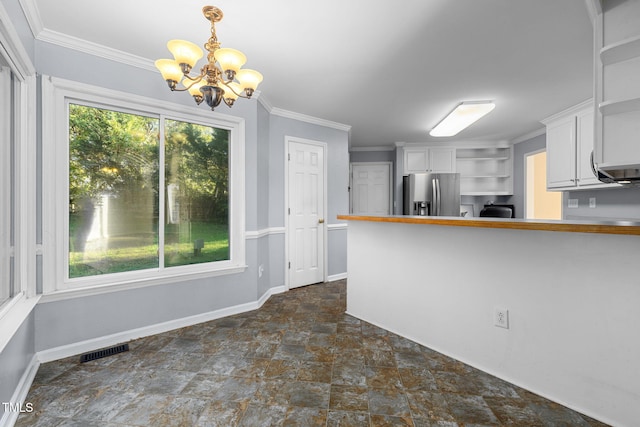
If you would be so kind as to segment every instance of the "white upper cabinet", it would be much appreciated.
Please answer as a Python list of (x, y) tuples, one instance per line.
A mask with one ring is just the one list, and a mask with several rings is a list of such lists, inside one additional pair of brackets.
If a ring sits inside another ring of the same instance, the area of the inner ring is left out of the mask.
[(589, 186), (591, 187), (595, 185), (602, 186), (603, 184), (597, 177), (594, 172), (592, 160), (594, 145), (594, 108), (590, 107), (576, 114), (576, 137), (577, 141), (576, 146), (576, 173), (577, 185), (581, 187)]
[(451, 172), (455, 172), (455, 148), (427, 147), (404, 147), (404, 175), (415, 173), (432, 172), (436, 173)]
[(609, 187), (616, 186), (616, 184), (605, 184), (598, 180), (593, 171), (591, 158), (594, 147), (594, 103), (590, 100), (555, 115), (543, 121), (546, 126), (547, 172), (547, 189), (552, 190), (568, 190)]
[(574, 114), (569, 116), (546, 124), (547, 167), (547, 189), (571, 187), (576, 186), (576, 118)]

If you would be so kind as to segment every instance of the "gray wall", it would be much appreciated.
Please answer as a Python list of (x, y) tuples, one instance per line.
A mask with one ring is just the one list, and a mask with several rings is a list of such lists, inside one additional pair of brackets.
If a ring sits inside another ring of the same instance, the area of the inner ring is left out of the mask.
[(391, 150), (379, 151), (350, 151), (350, 160), (352, 163), (361, 162), (391, 162), (395, 165), (395, 149)]
[(0, 0), (3, 6), (11, 18), (11, 23), (17, 34), (24, 48), (32, 63), (34, 62), (34, 39), (26, 19), (23, 13), (19, 0)]
[(514, 145), (513, 156), (513, 191), (514, 193), (509, 202), (513, 204), (516, 212), (516, 217), (520, 218), (524, 218), (525, 210), (525, 156), (534, 152), (546, 149), (546, 133)]
[[(32, 359), (35, 353), (34, 344), (34, 316), (32, 312), (26, 319), (0, 354), (0, 402), (12, 402), (12, 398), (17, 387), (24, 373)], [(5, 411), (4, 405), (0, 405), (0, 421)]]
[[(563, 197), (563, 215), (565, 219), (572, 220), (632, 220), (636, 221), (640, 220), (640, 188), (631, 188), (587, 190), (566, 192)], [(568, 208), (568, 198), (578, 199), (578, 208)], [(589, 199), (593, 197), (596, 198), (596, 208), (589, 208)]]

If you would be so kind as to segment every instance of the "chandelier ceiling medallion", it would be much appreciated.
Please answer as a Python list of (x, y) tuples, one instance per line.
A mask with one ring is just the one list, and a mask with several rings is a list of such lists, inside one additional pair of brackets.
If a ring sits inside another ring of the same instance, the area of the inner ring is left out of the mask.
[[(263, 78), (258, 71), (240, 68), (246, 63), (246, 56), (238, 50), (227, 48), (221, 48), (216, 35), (215, 24), (223, 19), (223, 13), (219, 8), (212, 6), (205, 6), (202, 11), (205, 17), (211, 24), (211, 36), (204, 46), (207, 52), (207, 63), (201, 68), (199, 76), (191, 76), (190, 72), (199, 59), (203, 58), (203, 50), (195, 44), (184, 40), (170, 40), (167, 44), (168, 49), (173, 54), (174, 59), (159, 59), (154, 62), (172, 91), (188, 91), (199, 105), (203, 100), (214, 110), (223, 100), (230, 108), (237, 98), (250, 98)], [(184, 87), (178, 88), (179, 82)]]

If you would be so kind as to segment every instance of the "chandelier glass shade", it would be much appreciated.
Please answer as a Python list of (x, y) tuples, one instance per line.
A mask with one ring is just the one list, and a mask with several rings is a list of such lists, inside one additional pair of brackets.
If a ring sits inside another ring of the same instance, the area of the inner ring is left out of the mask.
[(246, 63), (247, 58), (243, 53), (235, 49), (227, 48), (221, 48), (216, 36), (215, 23), (222, 19), (223, 15), (221, 10), (213, 6), (204, 6), (203, 11), (205, 18), (211, 22), (211, 35), (204, 47), (207, 52), (207, 62), (200, 70), (198, 75), (192, 76), (191, 72), (195, 65), (204, 55), (204, 51), (196, 44), (183, 40), (171, 40), (166, 44), (174, 59), (159, 59), (154, 62), (171, 91), (188, 91), (193, 97), (197, 104), (204, 102), (213, 110), (223, 101), (231, 108), (237, 98), (250, 98), (264, 77), (256, 70), (240, 68)]

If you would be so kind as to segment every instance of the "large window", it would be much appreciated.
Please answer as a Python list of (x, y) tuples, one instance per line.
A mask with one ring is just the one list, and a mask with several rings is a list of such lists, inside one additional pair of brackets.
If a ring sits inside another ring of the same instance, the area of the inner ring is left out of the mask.
[[(43, 81), (45, 109), (49, 105), (54, 112), (44, 118), (44, 157), (51, 155), (54, 161), (44, 165), (44, 194), (50, 189), (56, 196), (49, 199), (49, 206), (58, 213), (54, 218), (44, 218), (45, 235), (55, 236), (48, 246), (57, 256), (45, 265), (44, 293), (60, 290), (115, 284), (136, 286), (140, 283), (175, 281), (179, 276), (225, 274), (245, 269), (244, 250), (243, 119), (162, 103), (144, 98), (52, 78)], [(49, 147), (62, 145), (67, 148), (55, 150)], [(66, 202), (63, 206), (57, 196), (63, 196)], [(46, 142), (49, 128), (52, 141)]]
[(229, 179), (228, 156), (229, 131), (222, 129), (166, 119), (164, 123), (165, 147), (165, 177), (167, 200), (165, 212), (167, 217), (164, 233), (164, 252), (165, 266), (172, 266), (223, 260), (229, 259), (229, 234), (228, 183)]
[(69, 108), (69, 273), (70, 278), (153, 268), (158, 268), (158, 190), (159, 186), (158, 163), (159, 152), (158, 119), (70, 103)]
[[(229, 130), (181, 121), (152, 117), (69, 103), (69, 278), (229, 260), (228, 150)], [(164, 151), (164, 168), (159, 168), (160, 150)], [(158, 132), (162, 122), (164, 133)], [(165, 184), (159, 192), (161, 179)]]

